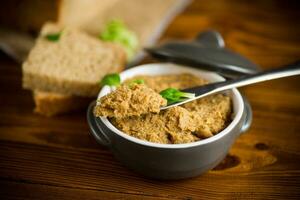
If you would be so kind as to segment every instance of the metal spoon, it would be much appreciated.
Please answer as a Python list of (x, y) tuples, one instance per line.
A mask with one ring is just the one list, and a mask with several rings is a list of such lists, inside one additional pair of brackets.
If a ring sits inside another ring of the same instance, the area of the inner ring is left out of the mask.
[(300, 75), (300, 61), (297, 62), (283, 67), (282, 67), (274, 69), (268, 70), (254, 74), (245, 75), (238, 78), (209, 84), (202, 86), (195, 87), (182, 90), (180, 91), (191, 93), (195, 93), (195, 97), (193, 98), (187, 99), (183, 101), (167, 105), (168, 106), (162, 107), (161, 106), (161, 110), (167, 109), (176, 106), (187, 103), (188, 102), (216, 93), (230, 89), (252, 84), (265, 81), (286, 77), (298, 75)]

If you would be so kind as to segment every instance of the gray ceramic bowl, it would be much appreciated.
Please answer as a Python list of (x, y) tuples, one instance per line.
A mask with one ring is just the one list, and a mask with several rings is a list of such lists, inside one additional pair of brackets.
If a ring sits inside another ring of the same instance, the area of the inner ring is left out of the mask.
[[(116, 158), (129, 168), (145, 176), (158, 179), (179, 179), (197, 176), (211, 169), (224, 159), (235, 139), (249, 128), (252, 118), (252, 114), (250, 106), (247, 102), (241, 95), (237, 89), (233, 89), (225, 93), (231, 97), (233, 102), (233, 120), (224, 130), (214, 136), (197, 142), (182, 144), (160, 144), (144, 141), (130, 136), (122, 132), (112, 125), (107, 118), (102, 117), (98, 118), (94, 117), (92, 112), (96, 103), (92, 102), (88, 108), (87, 119), (92, 134), (99, 144), (107, 147), (112, 151)], [(138, 75), (152, 75), (184, 73), (191, 73), (197, 76), (202, 77), (213, 82), (225, 80), (215, 73), (173, 64), (159, 63), (151, 64), (138, 66), (125, 71), (120, 74), (122, 80)], [(100, 92), (98, 98), (102, 97), (110, 92), (110, 88), (106, 86)]]

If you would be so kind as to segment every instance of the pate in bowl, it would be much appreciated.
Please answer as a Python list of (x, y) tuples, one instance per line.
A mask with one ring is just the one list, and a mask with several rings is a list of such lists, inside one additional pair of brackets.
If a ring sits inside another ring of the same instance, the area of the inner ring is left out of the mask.
[[(178, 179), (191, 177), (199, 175), (216, 166), (226, 155), (235, 139), (249, 127), (252, 118), (250, 106), (243, 98), (237, 89), (233, 89), (225, 92), (226, 96), (230, 97), (232, 106), (232, 110), (231, 119), (224, 129), (208, 138), (196, 139), (192, 141), (178, 144), (170, 143), (166, 142), (156, 143), (152, 141), (148, 141), (142, 138), (138, 138), (124, 132), (114, 123), (106, 117), (96, 117), (93, 115), (94, 101), (89, 107), (87, 116), (92, 135), (94, 136), (99, 143), (110, 148), (116, 158), (129, 168), (148, 177), (162, 179)], [(120, 74), (122, 81), (141, 75), (154, 76), (173, 74), (191, 74), (209, 82), (223, 81), (224, 78), (214, 73), (184, 66), (174, 64), (162, 63), (155, 63), (138, 66), (127, 70)], [(99, 94), (98, 99), (110, 93), (112, 88), (104, 86)]]

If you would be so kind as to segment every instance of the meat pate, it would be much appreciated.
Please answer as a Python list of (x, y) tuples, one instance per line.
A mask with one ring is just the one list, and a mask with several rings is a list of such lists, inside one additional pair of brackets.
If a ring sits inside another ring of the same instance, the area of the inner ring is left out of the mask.
[(130, 83), (128, 84), (125, 83), (119, 87), (114, 91), (103, 97), (99, 100), (100, 104), (96, 105), (94, 112), (95, 116), (100, 116), (121, 118), (133, 116), (139, 116), (143, 114), (152, 113), (157, 113), (160, 111), (160, 107), (167, 105), (167, 100), (161, 96), (152, 89), (143, 84)]
[[(112, 124), (120, 130), (127, 134), (140, 139), (156, 143), (171, 144), (188, 143), (193, 142), (213, 136), (225, 128), (231, 119), (232, 107), (230, 97), (223, 94), (215, 94), (175, 107), (158, 112), (148, 112), (139, 116), (137, 115), (137, 111), (135, 110), (135, 116), (123, 117), (125, 116), (119, 117), (115, 115), (109, 118)], [(157, 93), (169, 87), (180, 89), (206, 84), (208, 82), (191, 74), (177, 74), (173, 75), (169, 75), (151, 76), (137, 76), (125, 81), (124, 85), (126, 85), (136, 79), (140, 79), (144, 80), (144, 85), (152, 89)], [(146, 107), (149, 102), (142, 101), (142, 104)], [(139, 87), (144, 87), (142, 83)], [(145, 109), (141, 112), (145, 113)]]

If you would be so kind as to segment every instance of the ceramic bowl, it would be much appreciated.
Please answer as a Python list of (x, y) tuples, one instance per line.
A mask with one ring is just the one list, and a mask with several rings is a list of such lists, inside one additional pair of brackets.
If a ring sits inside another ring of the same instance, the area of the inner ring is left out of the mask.
[[(88, 109), (87, 118), (91, 133), (100, 144), (109, 148), (113, 153), (116, 158), (126, 166), (136, 172), (148, 177), (158, 179), (180, 179), (197, 176), (213, 168), (224, 159), (235, 139), (249, 128), (252, 118), (252, 114), (250, 106), (237, 89), (233, 89), (225, 92), (231, 97), (233, 104), (233, 117), (231, 123), (223, 130), (212, 137), (191, 143), (179, 144), (161, 144), (144, 141), (128, 135), (117, 129), (106, 117), (94, 117), (92, 112), (96, 102), (91, 103)], [(166, 63), (155, 63), (142, 65), (126, 70), (120, 74), (122, 81), (137, 75), (154, 75), (171, 74), (190, 73), (212, 82), (223, 81), (224, 78), (215, 73), (179, 65)], [(99, 98), (111, 92), (110, 87), (104, 86), (100, 92), (98, 98)]]

